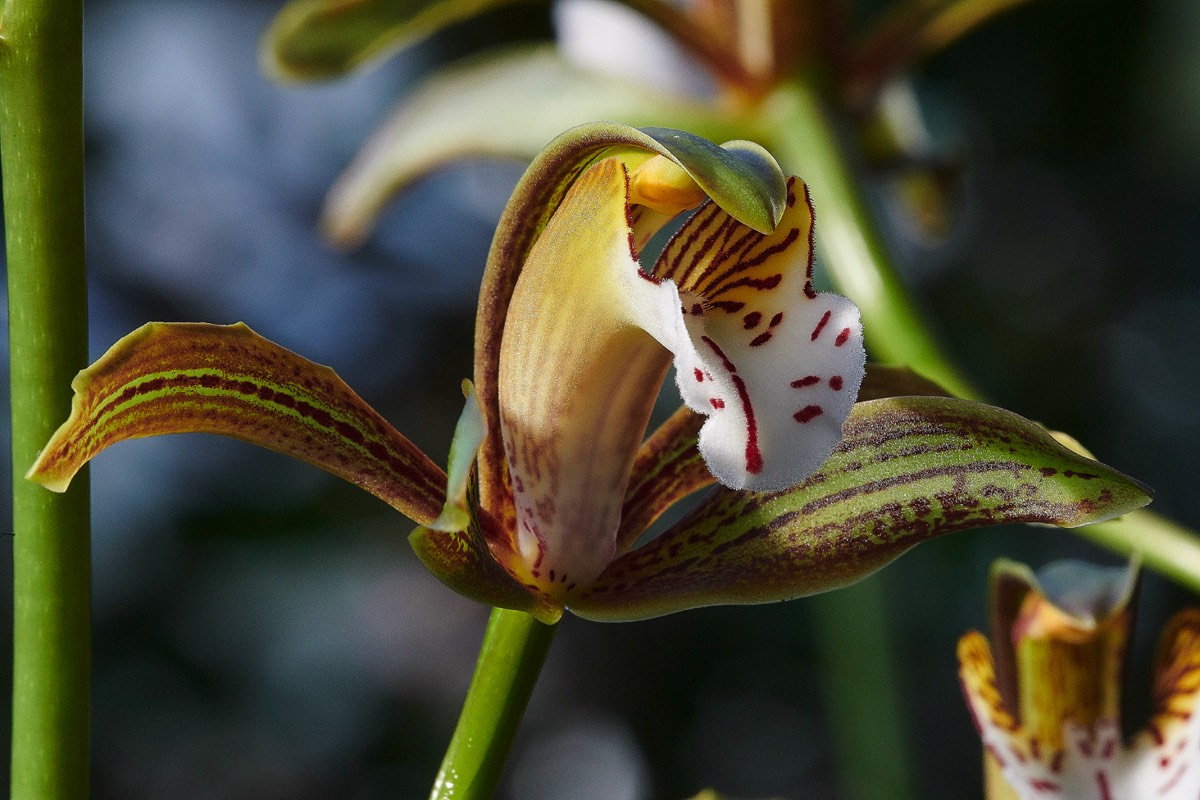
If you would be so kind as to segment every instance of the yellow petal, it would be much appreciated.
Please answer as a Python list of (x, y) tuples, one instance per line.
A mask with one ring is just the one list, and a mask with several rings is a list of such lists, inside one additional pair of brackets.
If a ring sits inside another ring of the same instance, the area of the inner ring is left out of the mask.
[(511, 566), (553, 599), (596, 577), (612, 558), (624, 495), (633, 460), (669, 362), (669, 354), (638, 325), (638, 320), (677, 312), (678, 296), (671, 284), (658, 283), (642, 272), (631, 251), (625, 167), (613, 158), (595, 164), (576, 181), (530, 253), (513, 293), (501, 343), (499, 386), (502, 431), (518, 512), (517, 542), (523, 564)]

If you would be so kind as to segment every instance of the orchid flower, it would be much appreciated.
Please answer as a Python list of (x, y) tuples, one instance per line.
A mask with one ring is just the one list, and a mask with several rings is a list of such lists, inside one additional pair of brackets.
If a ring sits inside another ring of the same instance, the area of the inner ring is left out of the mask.
[[(125, 337), (76, 379), (72, 415), (42, 451), (29, 476), (59, 491), (88, 459), (116, 441), (155, 434), (196, 431), (231, 435), (304, 459), (369, 490), (419, 524), (409, 539), (421, 560), (445, 583), (471, 598), (554, 622), (566, 608), (592, 619), (637, 619), (702, 605), (778, 601), (840, 586), (867, 575), (921, 540), (950, 531), (1013, 520), (1076, 525), (1125, 512), (1149, 500), (1141, 485), (1062, 446), (1035, 424), (989, 406), (943, 397), (902, 397), (855, 404), (855, 398), (929, 391), (914, 375), (879, 370), (860, 395), (865, 359), (858, 311), (848, 299), (814, 289), (811, 200), (801, 179), (784, 177), (769, 153), (745, 141), (718, 146), (677, 131), (594, 124), (567, 132), (542, 154), (519, 184), (499, 225), (483, 281), (477, 322), (475, 372), (444, 473), (331, 372), (260, 337), (245, 326), (152, 323)], [(665, 508), (713, 482), (719, 483), (686, 518), (639, 547), (642, 535)], [(646, 439), (652, 407), (672, 363), (684, 406)], [(651, 267), (637, 260), (646, 242), (668, 219), (694, 208)]]
[(970, 632), (959, 641), (958, 656), (964, 693), (986, 750), (987, 797), (1044, 800), (1055, 798), (1097, 798), (1101, 800), (1185, 799), (1200, 797), (1200, 610), (1184, 610), (1169, 623), (1158, 648), (1152, 715), (1146, 727), (1125, 742), (1120, 719), (1122, 672), (1131, 636), (1132, 604), (1139, 567), (1105, 569), (1078, 562), (1056, 562), (1035, 574), (1026, 566), (1001, 560), (993, 569), (992, 605), (994, 656), (983, 634)]

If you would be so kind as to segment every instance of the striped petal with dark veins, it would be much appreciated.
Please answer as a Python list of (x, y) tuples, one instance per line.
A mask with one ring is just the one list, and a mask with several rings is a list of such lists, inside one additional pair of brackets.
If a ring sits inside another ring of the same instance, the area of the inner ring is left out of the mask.
[(304, 460), (362, 487), (420, 524), (431, 524), (439, 515), (445, 501), (446, 474), (358, 396), (329, 367), (318, 365), (256, 334), (242, 323), (226, 326), (197, 323), (148, 323), (117, 342), (94, 364), (78, 374), (71, 386), (75, 392), (70, 418), (56, 431), (27, 476), (55, 491), (63, 491), (79, 468), (103, 449), (122, 440), (163, 434), (193, 432), (216, 433), (240, 439)]
[(785, 600), (847, 585), (867, 576), (921, 541), (954, 531), (1010, 522), (1036, 522), (1071, 527), (1115, 517), (1149, 502), (1148, 490), (1127, 476), (1063, 448), (1039, 426), (1012, 413), (985, 405), (951, 398), (903, 397), (857, 404), (844, 427), (845, 438), (825, 464), (794, 489), (776, 493), (739, 492), (717, 487), (691, 514), (657, 539), (615, 560), (596, 581), (567, 598), (567, 605), (581, 617), (600, 620), (626, 620), (652, 617), (699, 606)]

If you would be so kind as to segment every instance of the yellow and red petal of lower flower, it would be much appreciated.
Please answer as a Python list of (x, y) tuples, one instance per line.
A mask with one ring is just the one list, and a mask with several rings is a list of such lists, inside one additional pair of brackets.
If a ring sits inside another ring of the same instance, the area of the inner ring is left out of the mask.
[(259, 336), (243, 324), (224, 326), (198, 323), (149, 323), (120, 340), (98, 361), (75, 377), (71, 416), (51, 438), (27, 476), (56, 491), (64, 491), (74, 474), (101, 450), (123, 440), (172, 433), (200, 432), (220, 434), (241, 439), (316, 465), (367, 490), (420, 524), (430, 524), (439, 515), (445, 500), (446, 474), (350, 389), (331, 369), (316, 364)]
[(1134, 743), (1135, 748), (1152, 751), (1141, 768), (1150, 774), (1139, 779), (1139, 785), (1153, 787), (1152, 792), (1141, 796), (1171, 798), (1200, 798), (1200, 610), (1186, 609), (1173, 617), (1161, 637), (1155, 666), (1154, 711), (1146, 730), (1138, 735)]
[(847, 585), (875, 571), (921, 541), (952, 531), (1012, 522), (1036, 522), (1072, 527), (1124, 513), (1149, 501), (1145, 488), (1114, 470), (1066, 450), (1036, 424), (1001, 409), (952, 398), (901, 397), (858, 404), (845, 425), (845, 438), (826, 463), (795, 489), (774, 493), (756, 493), (714, 488), (691, 514), (658, 538), (616, 559), (593, 584), (568, 597), (568, 606), (583, 618), (618, 620), (652, 617), (697, 606), (784, 600)]
[[(958, 650), (961, 681), (968, 704), (997, 778), (1018, 800), (1051, 800), (1055, 798), (1098, 798), (1102, 800), (1142, 800), (1149, 797), (1164, 800), (1191, 800), (1200, 794), (1200, 714), (1195, 713), (1200, 690), (1200, 612), (1188, 609), (1175, 617), (1162, 637), (1155, 681), (1155, 713), (1146, 729), (1138, 733), (1126, 746), (1115, 716), (1103, 716), (1086, 725), (1063, 717), (1053, 743), (1033, 733), (1014, 717), (997, 688), (993, 659), (985, 636), (971, 631), (960, 640)], [(1070, 669), (1073, 665), (1064, 660), (1058, 669)]]

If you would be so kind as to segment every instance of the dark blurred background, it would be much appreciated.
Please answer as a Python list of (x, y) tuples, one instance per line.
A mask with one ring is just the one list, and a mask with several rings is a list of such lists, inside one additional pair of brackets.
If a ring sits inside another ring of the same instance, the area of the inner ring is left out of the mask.
[[(368, 495), (305, 465), (215, 437), (180, 436), (124, 444), (96, 459), (94, 470), (95, 643), (94, 796), (98, 798), (385, 798), (426, 796), (467, 684), (488, 611), (453, 594), (425, 573), (407, 546), (408, 523)], [(319, 362), (327, 364), (437, 460), (444, 460), (470, 359), (475, 294), (492, 228), (521, 167), (478, 162), (448, 168), (401, 197), (363, 250), (337, 255), (314, 232), (323, 193), (401, 92), (427, 69), (493, 41), (550, 34), (545, 15), (520, 6), (444, 35), (351, 81), (286, 89), (264, 80), (255, 66), (256, 39), (279, 4), (204, 0), (92, 0), (87, 17), (88, 194), (92, 356), (147, 319), (238, 321)], [(883, 209), (908, 278), (955, 357), (997, 403), (1077, 436), (1103, 460), (1153, 485), (1159, 512), (1200, 527), (1200, 493), (1193, 487), (1200, 434), (1200, 375), (1193, 358), (1200, 329), (1200, 5), (1191, 0), (1034, 0), (929, 62), (914, 86), (931, 126), (967, 165), (955, 187), (956, 220), (947, 239), (930, 243)], [(700, 610), (627, 626), (565, 620), (505, 777), (505, 797), (526, 800), (643, 800), (685, 797), (708, 785), (740, 797), (839, 798), (811, 599), (767, 607)], [(980, 756), (955, 677), (954, 643), (966, 629), (985, 625), (986, 569), (1001, 554), (1038, 565), (1065, 555), (1117, 560), (1069, 533), (1028, 528), (972, 532), (924, 545), (878, 576), (887, 595), (917, 773), (927, 798), (980, 798)], [(1193, 597), (1151, 574), (1145, 582), (1129, 692), (1147, 702), (1151, 645), (1169, 612)]]

